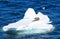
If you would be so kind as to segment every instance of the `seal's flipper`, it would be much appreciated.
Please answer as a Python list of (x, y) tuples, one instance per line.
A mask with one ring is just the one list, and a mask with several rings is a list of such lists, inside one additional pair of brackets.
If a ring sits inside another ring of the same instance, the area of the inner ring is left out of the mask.
[(35, 9), (29, 8), (28, 8), (26, 12), (25, 13), (24, 19), (25, 18), (34, 18), (36, 15), (35, 11), (33, 10)]

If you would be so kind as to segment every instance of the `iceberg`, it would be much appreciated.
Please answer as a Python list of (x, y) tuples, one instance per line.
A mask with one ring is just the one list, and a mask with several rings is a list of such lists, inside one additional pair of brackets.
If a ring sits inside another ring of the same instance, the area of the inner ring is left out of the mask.
[(35, 34), (39, 33), (40, 34), (44, 34), (50, 32), (52, 32), (55, 28), (51, 23), (50, 25), (51, 22), (48, 16), (43, 14), (40, 12), (39, 11), (37, 15), (36, 12), (33, 10), (35, 9), (29, 8), (28, 7), (27, 11), (26, 11), (24, 16), (23, 19), (20, 20), (14, 23), (11, 23), (7, 25), (2, 28), (4, 32), (12, 34), (12, 33), (17, 32), (14, 34), (23, 34), (27, 35), (31, 34)]

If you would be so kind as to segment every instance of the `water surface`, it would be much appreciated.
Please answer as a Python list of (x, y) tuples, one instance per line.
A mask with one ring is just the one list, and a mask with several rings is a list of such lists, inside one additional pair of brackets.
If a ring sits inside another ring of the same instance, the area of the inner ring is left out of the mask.
[[(57, 28), (52, 32), (47, 34), (40, 35), (42, 34), (30, 35), (19, 35), (15, 37), (16, 36), (9, 36), (5, 34), (0, 32), (0, 38), (3, 39), (60, 39), (60, 0), (0, 0), (0, 29), (4, 26), (10, 24), (8, 23), (13, 23), (18, 21), (18, 20), (22, 19), (25, 13), (28, 8), (32, 8), (37, 12), (35, 13), (40, 12), (41, 12), (46, 15), (48, 15), (51, 20), (52, 22), (53, 20), (52, 24), (55, 25), (53, 26)], [(41, 9), (44, 7), (45, 7), (45, 9)]]

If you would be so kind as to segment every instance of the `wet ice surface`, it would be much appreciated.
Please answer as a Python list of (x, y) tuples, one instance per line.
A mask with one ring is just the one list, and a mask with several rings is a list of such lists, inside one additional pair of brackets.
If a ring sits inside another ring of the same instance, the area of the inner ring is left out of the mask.
[[(2, 28), (4, 26), (9, 24), (10, 23), (16, 22), (17, 21), (23, 18), (24, 15), (26, 10), (28, 10), (26, 9), (30, 7), (35, 9), (36, 13), (40, 11), (41, 12), (44, 14), (48, 15), (51, 20), (53, 21), (52, 24), (56, 27), (55, 31), (47, 34), (42, 35), (38, 34), (34, 35), (22, 36), (21, 38), (21, 35), (16, 37), (16, 38), (13, 36), (11, 37), (10, 35), (9, 37), (6, 35), (2, 35), (5, 33), (0, 33), (0, 38), (2, 39), (6, 38), (4, 39), (9, 39), (7, 38), (11, 39), (41, 39), (39, 38), (44, 39), (58, 39), (60, 36), (60, 30), (59, 32), (60, 28), (60, 17), (59, 19), (60, 15), (60, 2), (56, 0), (52, 0), (54, 1), (50, 0), (51, 1), (46, 0), (47, 1), (43, 0), (23, 0), (25, 1), (19, 0), (21, 1), (18, 0), (14, 1), (16, 0), (11, 1), (13, 0), (10, 0), (6, 1), (0, 1), (0, 13), (1, 11), (0, 16), (0, 28)], [(46, 7), (44, 8), (42, 10), (42, 7)]]

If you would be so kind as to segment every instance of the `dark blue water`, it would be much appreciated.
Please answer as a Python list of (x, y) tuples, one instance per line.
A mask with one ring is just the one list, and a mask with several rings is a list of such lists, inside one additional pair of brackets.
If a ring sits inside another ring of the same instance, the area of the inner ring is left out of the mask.
[[(47, 34), (42, 35), (38, 34), (34, 35), (29, 35), (21, 36), (23, 35), (14, 36), (10, 36), (0, 32), (0, 39), (60, 39), (60, 0), (0, 0), (0, 29), (4, 26), (10, 24), (8, 23), (13, 23), (18, 21), (18, 20), (22, 19), (25, 13), (28, 8), (33, 8), (36, 12), (36, 13), (40, 11), (41, 12), (44, 14), (48, 15), (51, 20), (52, 22), (53, 20), (52, 24), (55, 25), (53, 26), (57, 28), (52, 32)], [(46, 7), (43, 11), (42, 7)]]

